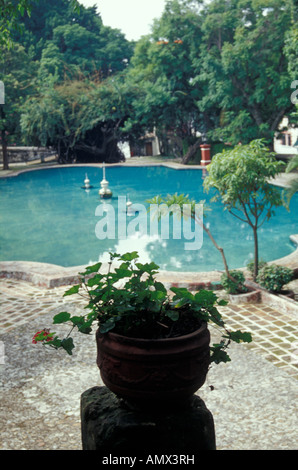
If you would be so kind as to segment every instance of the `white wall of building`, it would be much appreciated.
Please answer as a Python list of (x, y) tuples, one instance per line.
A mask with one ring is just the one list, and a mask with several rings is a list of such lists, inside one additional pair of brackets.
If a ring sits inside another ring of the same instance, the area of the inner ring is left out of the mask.
[(284, 117), (279, 127), (282, 133), (282, 136), (279, 135), (279, 138), (275, 137), (274, 142), (274, 151), (279, 154), (288, 155), (294, 155), (298, 154), (298, 145), (294, 146), (297, 141), (298, 143), (298, 128), (289, 128), (283, 131), (281, 130), (288, 126), (288, 118)]

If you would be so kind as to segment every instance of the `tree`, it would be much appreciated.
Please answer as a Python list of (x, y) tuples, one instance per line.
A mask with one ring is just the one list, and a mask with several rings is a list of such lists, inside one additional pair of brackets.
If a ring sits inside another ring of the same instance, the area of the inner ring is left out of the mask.
[(5, 46), (7, 49), (11, 44), (11, 38), (10, 36), (12, 29), (18, 30), (18, 20), (19, 16), (23, 16), (25, 12), (29, 15), (31, 11), (32, 5), (34, 1), (28, 0), (21, 0), (17, 2), (10, 2), (0, 1), (0, 42), (1, 46)]
[(273, 137), (283, 116), (294, 108), (289, 98), (290, 85), (287, 58), (284, 52), (285, 39), (292, 24), (293, 0), (246, 0), (222, 1), (214, 0), (204, 7), (204, 18), (202, 28), (204, 32), (202, 47), (199, 55), (195, 60), (197, 71), (196, 81), (203, 84), (206, 91), (199, 104), (201, 110), (207, 112), (216, 105), (221, 111), (216, 129), (209, 131), (209, 137), (236, 145), (240, 142), (246, 144), (255, 139), (265, 138), (271, 147), (273, 143)]
[[(133, 47), (119, 30), (104, 26), (100, 17), (96, 12), (96, 7), (86, 8), (80, 6), (79, 11), (73, 6), (78, 5), (77, 0), (34, 0), (26, 2), (27, 7), (17, 16), (18, 9), (10, 10), (15, 13), (14, 22), (18, 27), (10, 32), (11, 38), (21, 43), (20, 47), (24, 56), (23, 70), (17, 70), (13, 62), (13, 58), (6, 55), (2, 57), (1, 77), (5, 85), (7, 99), (15, 97), (3, 106), (0, 115), (6, 166), (7, 166), (6, 149), (8, 132), (12, 138), (12, 132), (20, 137), (20, 117), (22, 113), (22, 128), (24, 141), (29, 145), (48, 145), (57, 148), (60, 160), (65, 161), (81, 158), (85, 147), (89, 158), (97, 161), (103, 158), (103, 153), (107, 152), (107, 159), (112, 160), (122, 158), (117, 148), (118, 128), (122, 120), (105, 105), (105, 115), (101, 106), (97, 106), (97, 99), (102, 105), (104, 101), (101, 96), (95, 96), (95, 89), (103, 91), (102, 80), (126, 69), (132, 54)], [(28, 82), (29, 74), (31, 79), (30, 86)], [(27, 97), (26, 106), (22, 106)]]
[(21, 138), (21, 131), (19, 123), (19, 118), (20, 110), (27, 97), (34, 92), (35, 78), (38, 65), (34, 63), (25, 51), (23, 47), (17, 44), (11, 44), (9, 48), (3, 46), (2, 51), (2, 55), (0, 59), (0, 78), (5, 84), (5, 104), (0, 105), (0, 126), (3, 161), (3, 169), (8, 169), (8, 165), (7, 146), (11, 143), (19, 142)]
[[(28, 0), (8, 1), (2, 1), (0, 3), (0, 44), (5, 47), (9, 48), (13, 43), (11, 36), (15, 34), (19, 34), (21, 32), (20, 23), (20, 17), (25, 17), (30, 18), (32, 10), (40, 0)], [(79, 4), (77, 0), (70, 0), (69, 5), (72, 10), (73, 14), (78, 12), (80, 8)]]
[(127, 115), (130, 113), (128, 101), (125, 100), (126, 87), (119, 78), (114, 77), (103, 81), (91, 81), (86, 79), (66, 81), (60, 84), (55, 83), (55, 79), (48, 82), (46, 87), (40, 90), (39, 94), (28, 99), (21, 118), (21, 125), (23, 134), (28, 141), (38, 145), (52, 146), (56, 149), (61, 163), (77, 161), (90, 162), (115, 162), (125, 159), (117, 147), (118, 142), (125, 137), (122, 130)]
[(167, 140), (171, 139), (172, 151), (177, 157), (182, 157), (190, 145), (196, 141), (196, 133), (200, 129), (203, 118), (196, 103), (200, 96), (201, 91), (199, 87), (192, 87), (192, 80), (194, 73), (191, 56), (193, 52), (198, 50), (201, 39), (201, 32), (197, 14), (193, 9), (181, 1), (174, 0), (167, 3), (164, 13), (159, 20), (155, 20), (151, 34), (143, 38), (137, 43), (128, 73), (127, 78), (139, 91), (134, 102), (134, 114), (130, 119), (131, 129), (141, 124), (149, 130), (155, 129), (162, 144)]
[[(226, 257), (223, 248), (219, 246), (212, 234), (208, 226), (203, 222), (203, 218), (199, 216), (196, 210), (196, 204), (203, 204), (205, 201), (198, 202), (182, 194), (172, 194), (162, 198), (159, 194), (146, 202), (152, 204), (154, 209), (158, 206), (158, 219), (163, 215), (172, 214), (176, 214), (180, 217), (182, 213), (186, 217), (192, 218), (207, 234), (215, 248), (219, 251), (222, 258), (226, 276), (234, 282), (238, 287), (240, 292), (244, 286), (239, 285), (238, 281), (230, 274)], [(206, 212), (206, 208), (204, 205), (204, 209)]]
[(204, 181), (204, 187), (207, 191), (211, 188), (215, 188), (218, 192), (214, 199), (220, 199), (229, 212), (240, 220), (248, 224), (253, 229), (254, 245), (254, 272), (253, 277), (255, 281), (258, 273), (258, 262), (259, 258), (258, 247), (258, 229), (268, 220), (274, 215), (274, 208), (284, 204), (279, 190), (271, 185), (267, 180), (273, 178), (280, 172), (283, 166), (283, 162), (277, 161), (274, 153), (269, 151), (262, 140), (255, 140), (246, 145), (239, 145), (228, 151), (226, 150), (214, 156), (211, 163), (207, 166), (208, 174)]
[(133, 44), (126, 40), (124, 34), (117, 29), (104, 26), (100, 16), (96, 11), (96, 7), (85, 8), (81, 4), (78, 11), (74, 10), (73, 3), (68, 0), (37, 0), (31, 8), (30, 17), (27, 13), (19, 24), (18, 30), (14, 32), (14, 40), (22, 44), (35, 60), (41, 60), (42, 76), (46, 75), (48, 69), (51, 73), (53, 68), (57, 67), (59, 80), (64, 80), (65, 76), (69, 78), (79, 74), (89, 75), (95, 73), (99, 73), (102, 79), (126, 68), (133, 52)]

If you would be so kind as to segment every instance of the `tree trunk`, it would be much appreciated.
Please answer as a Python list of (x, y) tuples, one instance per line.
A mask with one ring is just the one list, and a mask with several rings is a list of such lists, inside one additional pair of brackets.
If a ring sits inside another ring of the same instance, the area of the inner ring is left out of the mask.
[(8, 170), (9, 168), (8, 161), (7, 144), (5, 133), (5, 131), (3, 130), (1, 131), (2, 145), (3, 165), (3, 170)]
[(257, 227), (254, 226), (253, 228), (254, 242), (254, 270), (253, 279), (255, 282), (258, 274), (259, 257), (258, 254), (258, 240)]
[(210, 231), (206, 226), (199, 218), (195, 217), (193, 217), (196, 222), (200, 225), (207, 234), (215, 247), (220, 253), (222, 257), (226, 276), (233, 282), (238, 286), (239, 292), (241, 292), (243, 288), (243, 285), (238, 283), (238, 281), (230, 274), (227, 262), (223, 248), (218, 245)]
[(186, 154), (183, 156), (182, 161), (183, 164), (187, 164), (195, 154), (198, 150), (199, 149), (201, 144), (201, 140), (197, 140), (196, 143), (189, 147), (189, 148)]

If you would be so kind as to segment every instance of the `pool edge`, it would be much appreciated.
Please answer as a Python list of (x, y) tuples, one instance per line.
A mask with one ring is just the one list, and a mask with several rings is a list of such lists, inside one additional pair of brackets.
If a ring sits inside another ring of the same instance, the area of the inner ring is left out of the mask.
[[(46, 263), (27, 261), (0, 261), (0, 278), (15, 279), (26, 281), (41, 287), (52, 288), (77, 283), (79, 278), (79, 272), (85, 271), (86, 265), (79, 266), (67, 267)], [(223, 271), (191, 272), (161, 271), (156, 275), (168, 288), (172, 286), (180, 287), (207, 288), (215, 288), (219, 285), (221, 275)], [(296, 278), (298, 275), (298, 234), (289, 235), (291, 240), (296, 246), (295, 251), (286, 256), (276, 260), (271, 261), (267, 264), (276, 264), (289, 267), (294, 270)], [(246, 271), (246, 267), (242, 267), (238, 270)]]

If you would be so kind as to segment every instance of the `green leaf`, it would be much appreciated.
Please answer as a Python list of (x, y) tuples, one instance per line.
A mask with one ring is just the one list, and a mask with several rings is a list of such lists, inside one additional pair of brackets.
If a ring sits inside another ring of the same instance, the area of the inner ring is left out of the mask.
[(193, 294), (190, 292), (189, 292), (187, 288), (181, 288), (171, 287), (170, 290), (175, 293), (174, 299), (175, 298), (176, 298), (188, 300), (193, 300), (194, 298)]
[(113, 318), (108, 319), (106, 322), (101, 325), (100, 326), (100, 332), (102, 333), (106, 333), (111, 330), (115, 327), (115, 322)]
[(166, 316), (170, 318), (172, 321), (176, 321), (178, 320), (180, 315), (179, 316), (179, 311), (170, 310), (166, 312)]
[(53, 319), (53, 324), (57, 324), (64, 323), (70, 320), (71, 315), (67, 312), (60, 312), (60, 313), (54, 316)]
[(128, 277), (130, 277), (132, 273), (131, 270), (127, 269), (120, 268), (116, 268), (115, 271), (117, 274), (117, 278), (120, 279)]
[(131, 261), (138, 258), (139, 256), (137, 251), (134, 251), (134, 252), (123, 254), (125, 255), (122, 255), (120, 259), (124, 261)]
[(234, 332), (229, 332), (229, 336), (225, 336), (223, 337), (229, 338), (237, 343), (244, 342), (248, 343), (252, 342), (252, 337), (250, 333), (246, 332), (242, 332), (239, 330), (238, 330)]
[(77, 326), (85, 322), (84, 317), (80, 316), (74, 316), (70, 318), (70, 321), (76, 326)]
[(162, 291), (160, 292), (166, 293), (167, 291), (166, 287), (160, 282), (156, 281), (155, 283), (154, 281), (154, 286), (157, 291)]
[(61, 341), (61, 347), (66, 350), (66, 352), (70, 355), (72, 355), (72, 351), (74, 348), (75, 347), (73, 343), (73, 339), (70, 337), (68, 338), (66, 338)]
[(232, 361), (229, 355), (227, 354), (225, 350), (223, 350), (224, 344), (222, 343), (218, 344), (213, 344), (213, 346), (209, 348), (212, 353), (210, 359), (210, 361), (215, 363), (218, 364), (222, 362), (224, 363)]
[(74, 286), (73, 286), (64, 293), (64, 296), (72, 295), (78, 293), (79, 289), (80, 289), (80, 285), (76, 285)]
[(98, 272), (102, 265), (102, 263), (98, 262), (100, 263), (97, 263), (91, 266), (86, 267), (85, 274), (86, 275), (93, 273), (94, 273)]
[(54, 337), (52, 341), (47, 342), (46, 344), (55, 348), (56, 349), (57, 349), (61, 347), (62, 339), (61, 341), (58, 337)]
[(93, 287), (94, 285), (98, 285), (102, 279), (103, 277), (103, 275), (99, 274), (97, 274), (91, 278), (87, 281), (87, 285), (90, 287)]

